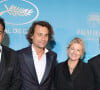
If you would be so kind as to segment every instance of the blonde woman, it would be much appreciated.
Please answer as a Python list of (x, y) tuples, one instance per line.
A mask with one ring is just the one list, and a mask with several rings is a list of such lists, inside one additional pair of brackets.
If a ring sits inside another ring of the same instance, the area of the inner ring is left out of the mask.
[(68, 59), (66, 61), (59, 64), (58, 64), (56, 72), (56, 82), (57, 90), (94, 90), (94, 82), (93, 75), (89, 66), (88, 65), (88, 64), (82, 62), (81, 58), (84, 56), (85, 48), (84, 41), (81, 39), (77, 37), (73, 39), (69, 44), (67, 48), (68, 55)]

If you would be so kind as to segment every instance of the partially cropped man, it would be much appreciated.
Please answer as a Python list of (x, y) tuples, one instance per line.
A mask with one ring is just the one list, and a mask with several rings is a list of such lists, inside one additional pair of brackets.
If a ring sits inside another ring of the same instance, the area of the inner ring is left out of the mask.
[(20, 77), (20, 73), (19, 68), (18, 59), (17, 55), (15, 51), (1, 44), (4, 37), (5, 31), (5, 24), (3, 19), (1, 17), (0, 19), (0, 90), (20, 90), (21, 82)]

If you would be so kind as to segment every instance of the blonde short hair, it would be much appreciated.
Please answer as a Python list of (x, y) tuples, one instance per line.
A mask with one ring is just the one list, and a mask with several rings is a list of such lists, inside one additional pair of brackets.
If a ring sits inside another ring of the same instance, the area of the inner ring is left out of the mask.
[(79, 44), (83, 47), (82, 51), (84, 55), (85, 50), (85, 46), (84, 42), (81, 38), (75, 37), (69, 44), (67, 48), (68, 50), (71, 46), (72, 45), (75, 43)]

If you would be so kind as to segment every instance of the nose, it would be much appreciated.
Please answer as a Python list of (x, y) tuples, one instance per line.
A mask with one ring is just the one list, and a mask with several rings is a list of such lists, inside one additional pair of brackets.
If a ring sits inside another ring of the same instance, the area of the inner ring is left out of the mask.
[(42, 36), (42, 40), (45, 40), (45, 36)]
[(76, 50), (73, 50), (73, 53), (76, 54)]

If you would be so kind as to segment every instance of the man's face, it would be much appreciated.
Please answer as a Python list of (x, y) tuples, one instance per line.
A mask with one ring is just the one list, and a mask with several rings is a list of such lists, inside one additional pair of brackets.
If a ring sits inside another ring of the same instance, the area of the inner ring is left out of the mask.
[(0, 23), (0, 45), (2, 41), (4, 36), (3, 27)]
[(36, 25), (34, 33), (32, 37), (31, 37), (33, 44), (36, 48), (42, 49), (45, 48), (46, 45), (48, 41), (49, 33), (48, 35), (49, 31), (48, 33), (48, 28), (44, 26), (38, 25)]

